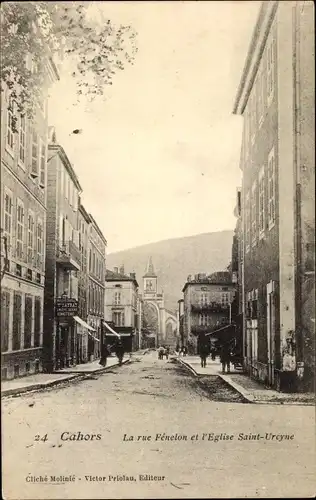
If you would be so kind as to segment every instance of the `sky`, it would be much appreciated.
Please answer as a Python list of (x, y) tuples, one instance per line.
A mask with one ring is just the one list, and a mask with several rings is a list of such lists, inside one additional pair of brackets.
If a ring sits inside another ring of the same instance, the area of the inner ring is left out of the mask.
[[(55, 125), (58, 141), (64, 148), (78, 176), (83, 189), (82, 200), (86, 210), (92, 214), (107, 239), (109, 253), (161, 240), (235, 228), (234, 212), (236, 189), (240, 184), (241, 174), (239, 167), (242, 127), (242, 118), (231, 113), (254, 26), (261, 2), (238, 1), (132, 2), (105, 2), (98, 6), (114, 24), (130, 24), (137, 32), (138, 51), (134, 65), (130, 65), (116, 75), (112, 86), (107, 87), (104, 100), (98, 100), (87, 111), (87, 105), (73, 106), (75, 89), (71, 78), (61, 68), (61, 79), (51, 93), (49, 112), (50, 125)], [(82, 135), (71, 135), (73, 129), (82, 129)]]

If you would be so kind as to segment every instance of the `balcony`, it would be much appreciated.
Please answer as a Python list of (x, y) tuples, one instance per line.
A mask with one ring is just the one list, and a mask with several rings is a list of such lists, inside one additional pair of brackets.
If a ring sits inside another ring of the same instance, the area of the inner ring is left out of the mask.
[(77, 271), (80, 270), (81, 255), (79, 250), (75, 244), (71, 241), (69, 241), (64, 244), (59, 246), (57, 252), (57, 263), (61, 266), (66, 269)]
[(191, 311), (194, 312), (198, 313), (209, 312), (221, 312), (228, 311), (229, 309), (229, 304), (225, 304), (214, 302), (213, 302), (209, 304), (191, 304)]
[(195, 325), (191, 327), (191, 333), (195, 335), (198, 335), (210, 333), (219, 329), (220, 328), (224, 327), (229, 325), (229, 321), (221, 321), (223, 322), (219, 322), (219, 324), (215, 325)]

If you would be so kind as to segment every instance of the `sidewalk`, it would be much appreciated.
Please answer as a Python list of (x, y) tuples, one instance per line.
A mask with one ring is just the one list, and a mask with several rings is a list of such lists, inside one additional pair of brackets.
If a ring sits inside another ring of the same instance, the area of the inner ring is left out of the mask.
[[(50, 374), (40, 373), (11, 380), (3, 381), (1, 383), (1, 397), (16, 395), (31, 391), (35, 391), (57, 385), (69, 381), (84, 379), (86, 377), (90, 374), (95, 374), (105, 372), (113, 367), (118, 366), (118, 362), (116, 357), (109, 357), (108, 360), (106, 368), (99, 364), (99, 359), (90, 363), (82, 364), (69, 368), (62, 369)], [(127, 357), (123, 360), (123, 364), (127, 363), (131, 361), (129, 357)]]
[(179, 362), (185, 365), (197, 376), (218, 376), (243, 396), (249, 403), (264, 404), (275, 404), (298, 405), (306, 405), (315, 406), (315, 395), (312, 393), (282, 393), (266, 387), (262, 384), (250, 378), (248, 375), (234, 369), (228, 374), (221, 374), (221, 364), (217, 361), (212, 361), (209, 357), (207, 360), (207, 366), (202, 369), (200, 359), (198, 356), (188, 356), (184, 357), (178, 357)]

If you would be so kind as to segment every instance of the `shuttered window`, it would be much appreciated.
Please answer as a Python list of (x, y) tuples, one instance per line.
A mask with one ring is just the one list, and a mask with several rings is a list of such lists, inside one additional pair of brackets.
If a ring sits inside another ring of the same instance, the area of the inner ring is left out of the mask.
[(16, 292), (14, 293), (13, 310), (13, 328), (12, 349), (15, 350), (19, 350), (21, 347), (21, 328), (22, 310), (21, 305), (22, 307), (22, 296), (20, 293)]
[(41, 324), (41, 298), (39, 297), (35, 297), (34, 312), (34, 346), (39, 348), (40, 344)]
[(24, 322), (24, 348), (30, 348), (31, 346), (32, 324), (32, 311), (33, 307), (32, 302), (32, 296), (30, 295), (26, 295), (25, 297), (25, 301)]
[(10, 298), (10, 294), (8, 291), (2, 290), (1, 293), (1, 352), (5, 352), (8, 350), (9, 332), (9, 320)]

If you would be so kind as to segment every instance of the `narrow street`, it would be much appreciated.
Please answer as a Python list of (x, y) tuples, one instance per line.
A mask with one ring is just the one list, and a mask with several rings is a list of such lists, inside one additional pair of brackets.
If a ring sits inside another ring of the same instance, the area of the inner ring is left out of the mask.
[[(217, 378), (213, 378), (208, 392), (200, 385), (199, 381), (175, 361), (158, 361), (156, 352), (140, 356), (134, 355), (134, 362), (82, 381), (40, 392), (3, 400), (3, 498), (71, 498), (155, 498), (232, 497), (236, 496), (263, 497), (291, 496), (292, 491), (300, 491), (301, 497), (313, 495), (314, 482), (314, 408), (299, 406), (255, 405), (243, 403), (238, 395)], [(244, 439), (250, 433), (253, 439)], [(279, 436), (272, 439), (271, 433)], [(292, 440), (284, 437), (293, 435)]]

